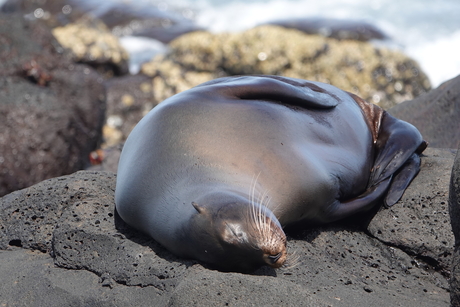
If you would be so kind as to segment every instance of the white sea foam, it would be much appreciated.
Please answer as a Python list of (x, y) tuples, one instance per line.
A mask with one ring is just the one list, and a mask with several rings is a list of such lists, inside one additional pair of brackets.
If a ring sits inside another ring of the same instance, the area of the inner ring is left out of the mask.
[(452, 78), (460, 74), (460, 29), (450, 35), (443, 36), (430, 41), (421, 41), (417, 44), (406, 47), (406, 53), (418, 61), (422, 67), (422, 70), (428, 74), (434, 86), (436, 86), (447, 80)]
[(167, 49), (167, 46), (161, 42), (157, 40), (144, 37), (139, 37), (127, 36), (120, 38), (120, 43), (126, 50), (130, 55), (130, 65), (129, 69), (131, 74), (137, 74), (140, 70), (140, 65), (148, 61), (158, 53), (165, 53)]

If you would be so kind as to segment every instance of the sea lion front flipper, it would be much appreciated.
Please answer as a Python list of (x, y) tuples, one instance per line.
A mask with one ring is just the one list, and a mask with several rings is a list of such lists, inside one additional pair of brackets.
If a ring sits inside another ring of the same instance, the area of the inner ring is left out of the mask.
[(418, 154), (414, 153), (405, 163), (400, 169), (394, 176), (390, 186), (390, 188), (385, 198), (384, 203), (385, 207), (388, 208), (394, 205), (402, 196), (405, 190), (413, 179), (419, 172), (421, 163), (420, 158)]
[(218, 94), (224, 96), (240, 99), (255, 100), (261, 100), (275, 102), (282, 104), (296, 106), (309, 109), (313, 108), (326, 109), (336, 107), (339, 101), (339, 98), (318, 86), (312, 83), (306, 81), (286, 78), (279, 76), (233, 76), (210, 81), (196, 87), (197, 90), (209, 92), (212, 95)]
[(391, 182), (392, 177), (388, 177), (388, 178), (369, 188), (362, 194), (355, 198), (347, 201), (342, 202), (338, 200), (331, 206), (332, 210), (326, 215), (331, 219), (327, 222), (333, 222), (333, 221), (347, 217), (359, 212), (366, 211), (374, 207), (379, 199), (385, 194), (389, 187)]
[(399, 169), (395, 174), (388, 176), (381, 181), (371, 186), (362, 194), (351, 200), (343, 202), (338, 201), (333, 205), (332, 215), (341, 218), (352, 215), (352, 214), (370, 209), (375, 205), (378, 200), (386, 194), (384, 201), (384, 206), (388, 208), (394, 205), (401, 197), (412, 180), (419, 173), (421, 161), (418, 153), (413, 153)]
[[(419, 154), (426, 148), (427, 144), (423, 139), (419, 131), (412, 125), (396, 118), (392, 116), (387, 112), (383, 112), (381, 118), (380, 127), (376, 141), (374, 145), (375, 151), (375, 159), (368, 186), (372, 186), (393, 175), (409, 160), (414, 153)], [(402, 176), (413, 173), (412, 179), (417, 173), (419, 167), (412, 163), (411, 165), (416, 168), (415, 172), (405, 171)]]

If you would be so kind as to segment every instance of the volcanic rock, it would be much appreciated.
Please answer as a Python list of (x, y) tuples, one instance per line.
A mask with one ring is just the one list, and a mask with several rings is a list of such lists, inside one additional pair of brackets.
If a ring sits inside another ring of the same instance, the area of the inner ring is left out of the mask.
[[(176, 257), (150, 238), (126, 225), (118, 216), (114, 208), (114, 193), (116, 177), (113, 173), (81, 171), (71, 175), (47, 180), (28, 188), (7, 195), (0, 199), (0, 261), (1, 275), (0, 299), (4, 304), (15, 306), (40, 302), (51, 306), (68, 302), (74, 306), (94, 305), (103, 306), (116, 305), (197, 306), (240, 306), (272, 304), (286, 306), (449, 306), (448, 273), (442, 265), (449, 262), (450, 255), (436, 256), (438, 252), (453, 251), (453, 238), (449, 223), (444, 220), (446, 208), (448, 183), (444, 179), (449, 175), (453, 160), (453, 151), (427, 149), (422, 160), (422, 170), (407, 190), (402, 200), (389, 210), (381, 209), (369, 226), (371, 233), (363, 231), (362, 225), (346, 222), (305, 229), (295, 233), (288, 233), (288, 251), (292, 258), (290, 267), (276, 270), (266, 267), (249, 274), (219, 272), (195, 261)], [(403, 221), (403, 214), (409, 215), (408, 227), (422, 226), (420, 233), (406, 232), (406, 228), (393, 226), (395, 213)], [(415, 247), (431, 226), (439, 244), (428, 238), (424, 248)], [(433, 184), (433, 176), (441, 178)]]
[(89, 162), (89, 153), (96, 148), (101, 139), (105, 108), (105, 91), (102, 83), (103, 79), (91, 67), (73, 63), (70, 56), (54, 38), (46, 27), (37, 22), (24, 20), (21, 16), (2, 15), (0, 19), (0, 115), (3, 120), (0, 123), (0, 195), (29, 186), (45, 179), (71, 173), (86, 167)]
[(428, 141), (431, 147), (444, 148), (457, 148), (460, 144), (460, 76), (447, 81), (442, 84), (437, 88), (410, 101), (405, 102), (390, 109), (389, 112), (393, 115), (414, 125), (421, 133), (426, 141)]

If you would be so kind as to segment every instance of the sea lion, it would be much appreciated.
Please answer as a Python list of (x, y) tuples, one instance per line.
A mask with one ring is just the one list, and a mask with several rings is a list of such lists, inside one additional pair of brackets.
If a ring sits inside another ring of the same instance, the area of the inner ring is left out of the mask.
[(380, 108), (331, 85), (277, 76), (240, 76), (216, 79), (166, 99), (142, 119), (130, 134), (124, 146), (119, 162), (116, 190), (116, 209), (122, 219), (130, 225), (148, 234), (177, 256), (197, 259), (222, 270), (247, 271), (266, 265), (276, 268), (282, 266), (287, 259), (286, 240), (282, 227), (295, 223), (328, 223), (372, 208), (386, 195), (385, 205), (391, 206), (398, 200), (419, 169), (420, 163), (419, 155), (427, 146), (417, 129), (408, 123), (396, 119)]

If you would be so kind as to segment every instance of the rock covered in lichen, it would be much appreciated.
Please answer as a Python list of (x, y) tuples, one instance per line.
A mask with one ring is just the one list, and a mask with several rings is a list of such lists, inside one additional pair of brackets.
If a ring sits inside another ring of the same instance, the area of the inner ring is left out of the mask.
[(55, 28), (51, 31), (61, 45), (66, 48), (71, 50), (75, 56), (75, 60), (79, 62), (84, 62), (101, 69), (105, 72), (110, 71), (117, 75), (128, 74), (128, 54), (119, 42), (118, 38), (112, 34), (104, 24), (93, 20), (89, 23), (84, 21), (69, 24), (65, 26)]
[(175, 94), (191, 88), (205, 82), (220, 76), (225, 76), (227, 74), (209, 71), (201, 71), (185, 68), (180, 64), (173, 61), (166, 55), (159, 55), (150, 62), (143, 65), (142, 68), (142, 73), (154, 78), (152, 80), (154, 92), (154, 96), (156, 103), (158, 103)]
[(430, 89), (430, 82), (415, 61), (397, 51), (378, 48), (368, 43), (348, 40), (341, 41), (314, 35), (307, 35), (299, 31), (272, 26), (263, 26), (239, 33), (226, 33), (214, 34), (206, 32), (196, 32), (185, 35), (170, 43), (171, 50), (167, 55), (156, 57), (150, 62), (143, 65), (142, 72), (155, 78), (157, 97), (160, 101), (176, 93), (217, 77), (245, 74), (261, 74), (280, 75), (329, 83), (333, 85), (356, 94), (385, 108), (420, 95)]

